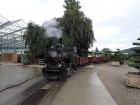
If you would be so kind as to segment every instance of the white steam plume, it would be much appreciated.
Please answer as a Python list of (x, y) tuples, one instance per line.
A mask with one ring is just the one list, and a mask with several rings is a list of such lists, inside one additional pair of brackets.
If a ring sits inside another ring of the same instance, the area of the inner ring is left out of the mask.
[(53, 19), (52, 19), (49, 21), (45, 21), (42, 26), (44, 27), (46, 31), (46, 35), (49, 37), (57, 37), (58, 40), (62, 35), (62, 32), (60, 28), (59, 27), (59, 21), (58, 23), (54, 17)]

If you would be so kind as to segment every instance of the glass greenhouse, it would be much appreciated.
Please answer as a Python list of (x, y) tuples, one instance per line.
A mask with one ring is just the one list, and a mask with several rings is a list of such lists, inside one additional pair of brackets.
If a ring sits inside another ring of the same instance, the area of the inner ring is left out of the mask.
[(23, 36), (24, 33), (26, 29), (27, 25), (28, 24), (21, 19), (17, 20), (9, 20), (3, 16), (1, 14), (0, 17), (0, 54), (2, 58), (3, 54), (7, 53), (11, 53), (22, 54), (24, 52), (25, 48), (25, 43), (22, 36)]

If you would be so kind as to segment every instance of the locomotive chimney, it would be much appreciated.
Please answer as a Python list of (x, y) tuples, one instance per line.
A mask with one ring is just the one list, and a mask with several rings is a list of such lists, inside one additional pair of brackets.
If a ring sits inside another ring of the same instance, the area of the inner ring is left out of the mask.
[(55, 46), (58, 44), (58, 41), (57, 37), (52, 37), (52, 45)]

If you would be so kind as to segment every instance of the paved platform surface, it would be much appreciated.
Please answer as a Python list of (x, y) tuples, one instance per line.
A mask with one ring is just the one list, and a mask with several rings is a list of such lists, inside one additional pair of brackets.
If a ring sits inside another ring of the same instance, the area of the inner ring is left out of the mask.
[(27, 66), (20, 64), (22, 63), (11, 63), (1, 62), (0, 69), (0, 105), (14, 105), (19, 101), (20, 101), (29, 94), (37, 88), (43, 84), (45, 83), (41, 81), (45, 80), (43, 79), (45, 78), (41, 76), (42, 72), (42, 66), (34, 65), (25, 65)]
[(1, 66), (0, 64), (0, 87), (6, 85), (22, 80), (26, 79), (31, 78), (40, 74), (42, 74), (42, 70), (40, 69), (44, 66), (32, 65), (26, 65), (26, 66), (20, 63), (12, 63), (0, 62)]
[(23, 65), (20, 63), (12, 63), (0, 62), (0, 66), (12, 66)]
[[(98, 79), (97, 72), (99, 68), (98, 66), (94, 67), (95, 66), (88, 66), (79, 70), (71, 77), (70, 78), (70, 79), (66, 81), (60, 89), (52, 98), (48, 100), (48, 96), (44, 97), (44, 98), (40, 103), (39, 105), (117, 105), (116, 103), (107, 90), (99, 78)], [(58, 87), (59, 89), (59, 86)]]

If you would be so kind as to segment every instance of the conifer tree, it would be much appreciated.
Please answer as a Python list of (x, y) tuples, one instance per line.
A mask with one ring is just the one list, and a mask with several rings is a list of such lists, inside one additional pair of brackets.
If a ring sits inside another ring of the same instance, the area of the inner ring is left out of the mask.
[(100, 52), (96, 46), (95, 51), (96, 52)]
[[(130, 60), (129, 58), (129, 62), (128, 65), (135, 68), (139, 70), (139, 76), (140, 74), (140, 43), (138, 42), (136, 42), (132, 44), (138, 46), (131, 49), (136, 53), (134, 54), (133, 55), (131, 58)], [(136, 39), (139, 41), (140, 41), (140, 38)]]

